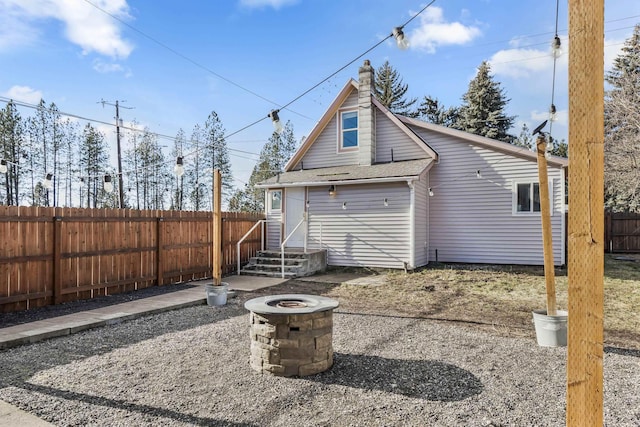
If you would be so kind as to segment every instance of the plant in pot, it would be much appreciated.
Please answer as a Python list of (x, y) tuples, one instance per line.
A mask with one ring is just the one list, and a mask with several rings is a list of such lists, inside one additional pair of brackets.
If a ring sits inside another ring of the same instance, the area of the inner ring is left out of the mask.
[[(537, 341), (540, 346), (554, 347), (567, 345), (567, 324), (568, 312), (557, 309), (556, 301), (555, 278), (550, 211), (550, 204), (546, 158), (545, 154), (547, 143), (545, 135), (541, 133), (536, 142), (537, 148), (537, 160), (539, 176), (540, 209), (542, 224), (545, 281), (546, 293), (546, 310), (533, 310), (533, 319), (535, 326)], [(546, 121), (534, 131), (534, 135), (546, 125)]]

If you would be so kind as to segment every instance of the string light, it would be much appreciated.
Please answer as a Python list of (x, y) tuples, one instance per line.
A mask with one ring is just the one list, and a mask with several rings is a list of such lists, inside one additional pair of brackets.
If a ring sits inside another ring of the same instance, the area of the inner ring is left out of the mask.
[(44, 180), (42, 181), (42, 185), (45, 189), (49, 190), (53, 188), (53, 182), (52, 184), (53, 174), (49, 173), (47, 173)]
[(183, 163), (183, 158), (182, 156), (178, 156), (176, 160), (176, 163), (174, 167), (174, 172), (178, 177), (182, 177), (184, 175), (185, 171)]
[(431, 187), (429, 187), (429, 196), (432, 197), (434, 196), (434, 193)]
[(384, 198), (383, 203), (385, 207), (388, 207), (389, 203), (388, 204), (388, 199), (386, 198)]
[(478, 169), (477, 171), (476, 169), (476, 176), (478, 179), (482, 178), (481, 172), (482, 171)]
[(0, 173), (6, 174), (8, 171), (7, 162), (5, 159), (1, 159), (0, 162)]
[(399, 49), (403, 50), (407, 50), (409, 47), (409, 43), (404, 34), (402, 27), (395, 27), (392, 32), (393, 37), (396, 39), (396, 43)]
[(276, 133), (281, 134), (283, 134), (282, 133), (284, 129), (278, 114), (279, 110), (272, 110), (267, 116), (271, 119)]
[(111, 175), (105, 175), (104, 178), (104, 190), (108, 193), (112, 193), (114, 189), (114, 188)]
[(550, 109), (549, 119), (551, 122), (556, 121), (557, 121), (557, 115), (556, 106), (553, 104), (551, 104)]
[(561, 44), (561, 40), (558, 35), (559, 34), (556, 34), (552, 42), (552, 53), (554, 58), (559, 58), (562, 54)]

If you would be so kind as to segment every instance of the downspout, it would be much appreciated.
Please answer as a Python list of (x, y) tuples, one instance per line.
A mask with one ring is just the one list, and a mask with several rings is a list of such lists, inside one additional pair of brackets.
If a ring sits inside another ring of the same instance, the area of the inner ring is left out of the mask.
[(409, 225), (410, 229), (409, 237), (410, 236), (409, 246), (410, 250), (408, 268), (413, 269), (415, 265), (415, 186), (413, 180), (408, 180), (407, 183), (409, 187), (410, 191), (410, 204), (409, 209), (410, 221)]

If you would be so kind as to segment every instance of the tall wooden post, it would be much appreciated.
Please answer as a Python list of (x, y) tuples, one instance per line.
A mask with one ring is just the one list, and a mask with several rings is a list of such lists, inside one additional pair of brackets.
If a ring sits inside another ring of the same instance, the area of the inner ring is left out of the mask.
[(213, 285), (221, 285), (222, 267), (222, 257), (221, 248), (222, 226), (221, 203), (221, 175), (219, 170), (215, 169), (213, 173), (213, 226), (212, 224), (213, 234), (212, 262), (213, 268)]
[(540, 208), (541, 214), (543, 245), (544, 263), (544, 267), (546, 287), (546, 307), (548, 316), (555, 316), (557, 313), (556, 301), (555, 280), (554, 262), (552, 236), (550, 199), (548, 182), (547, 163), (545, 156), (546, 148), (546, 139), (544, 135), (540, 135), (537, 140), (537, 160), (539, 180)]
[(604, 264), (604, 85), (604, 0), (569, 0), (569, 208), (568, 239), (568, 313), (567, 409), (566, 418), (567, 426), (603, 426), (603, 286)]

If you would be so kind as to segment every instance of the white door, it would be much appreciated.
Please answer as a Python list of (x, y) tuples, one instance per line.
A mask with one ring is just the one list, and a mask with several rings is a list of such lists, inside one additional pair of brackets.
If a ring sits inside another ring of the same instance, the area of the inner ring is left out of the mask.
[[(305, 190), (303, 186), (302, 188), (285, 188), (285, 238), (289, 235), (300, 222), (304, 216), (305, 202)], [(303, 223), (288, 240), (286, 246), (294, 248), (302, 248), (304, 245), (304, 240), (305, 226)]]

